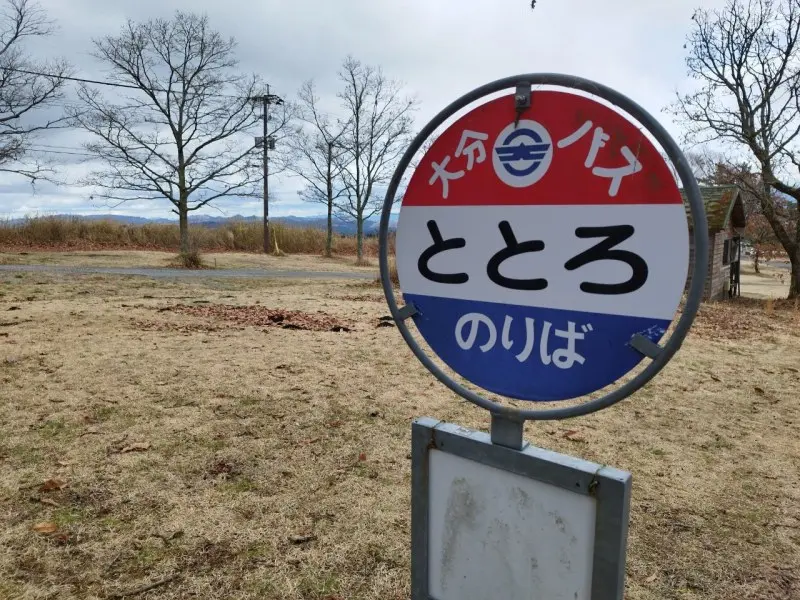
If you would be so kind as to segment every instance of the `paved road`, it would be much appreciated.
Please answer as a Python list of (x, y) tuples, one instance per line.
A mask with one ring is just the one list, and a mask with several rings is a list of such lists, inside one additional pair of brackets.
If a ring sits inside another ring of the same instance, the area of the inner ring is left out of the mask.
[(322, 279), (373, 279), (377, 278), (377, 273), (352, 272), (336, 272), (251, 269), (214, 269), (192, 270), (161, 268), (94, 267), (78, 267), (54, 265), (0, 265), (0, 272), (25, 272), (79, 274), (102, 274), (125, 275), (158, 278), (286, 278), (301, 279), (305, 278)]

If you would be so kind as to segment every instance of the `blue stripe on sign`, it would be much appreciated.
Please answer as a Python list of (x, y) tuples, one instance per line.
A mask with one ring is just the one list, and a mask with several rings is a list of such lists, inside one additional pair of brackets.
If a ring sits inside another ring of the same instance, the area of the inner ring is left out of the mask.
[(537, 157), (540, 158), (546, 156), (546, 152), (533, 151), (522, 146), (512, 147), (513, 148), (503, 149), (499, 148), (495, 150), (501, 161), (518, 160), (531, 160)]
[(523, 157), (512, 155), (500, 155), (499, 157), (502, 162), (518, 161), (522, 160), (526, 161), (531, 160), (542, 160), (546, 155), (546, 153), (536, 153), (528, 155), (522, 156)]
[(628, 345), (634, 334), (640, 333), (657, 343), (670, 325), (670, 320), (625, 316), (454, 299), (405, 293), (405, 300), (414, 304), (420, 312), (413, 317), (417, 328), (433, 350), (448, 366), (473, 383), (487, 390), (515, 399), (535, 401), (551, 401), (575, 398), (598, 390), (615, 381), (635, 367), (644, 357)]
[(527, 144), (522, 143), (514, 145), (502, 146), (497, 147), (496, 150), (498, 154), (503, 153), (513, 152), (519, 148), (523, 148), (529, 151), (544, 152), (548, 151), (551, 145), (552, 144), (547, 143)]

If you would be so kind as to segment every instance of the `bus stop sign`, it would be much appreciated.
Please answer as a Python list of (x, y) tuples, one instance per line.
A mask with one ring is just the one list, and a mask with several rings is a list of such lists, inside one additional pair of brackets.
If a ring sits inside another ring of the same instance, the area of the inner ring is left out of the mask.
[(515, 117), (509, 95), (479, 105), (446, 128), (424, 155), (409, 182), (398, 218), (396, 245), (397, 271), (405, 302), (415, 307), (414, 324), (431, 349), (456, 373), (486, 390), (518, 400), (559, 401), (586, 395), (614, 383), (634, 368), (645, 356), (631, 344), (636, 337), (657, 344), (673, 320), (684, 290), (689, 260), (688, 222), (680, 191), (667, 162), (638, 126), (596, 99), (570, 92), (544, 90), (533, 93), (531, 107)]

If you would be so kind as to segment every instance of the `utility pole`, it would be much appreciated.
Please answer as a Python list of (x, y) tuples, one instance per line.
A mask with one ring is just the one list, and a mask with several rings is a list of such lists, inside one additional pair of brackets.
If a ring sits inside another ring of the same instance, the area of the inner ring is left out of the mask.
[(256, 147), (262, 146), (263, 152), (263, 250), (266, 255), (270, 252), (269, 217), (268, 178), (269, 173), (268, 160), (268, 151), (275, 148), (275, 137), (268, 135), (269, 104), (274, 104), (279, 105), (283, 104), (283, 100), (276, 95), (269, 93), (269, 86), (267, 86), (267, 93), (260, 96), (251, 97), (251, 101), (260, 101), (263, 107), (262, 111), (263, 123), (263, 137), (256, 137), (255, 142)]

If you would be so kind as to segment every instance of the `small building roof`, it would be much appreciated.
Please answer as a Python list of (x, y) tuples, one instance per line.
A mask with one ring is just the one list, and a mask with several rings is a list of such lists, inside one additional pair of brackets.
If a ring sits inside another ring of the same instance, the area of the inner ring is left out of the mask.
[[(708, 231), (719, 231), (727, 228), (730, 222), (735, 228), (743, 228), (747, 224), (741, 190), (736, 185), (720, 185), (718, 186), (700, 186), (701, 193), (708, 223)], [(683, 189), (681, 189), (681, 194), (687, 214), (690, 230), (693, 226), (691, 214), (687, 198)]]

